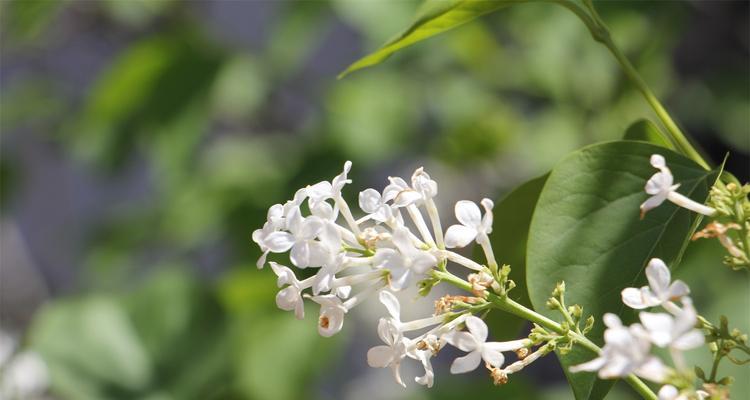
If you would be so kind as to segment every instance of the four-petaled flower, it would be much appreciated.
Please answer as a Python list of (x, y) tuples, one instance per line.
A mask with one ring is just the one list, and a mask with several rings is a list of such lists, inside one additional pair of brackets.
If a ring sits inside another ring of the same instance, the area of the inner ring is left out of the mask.
[(277, 274), (277, 285), (279, 288), (288, 285), (277, 293), (276, 299), (276, 303), (279, 308), (285, 311), (289, 311), (294, 310), (297, 319), (304, 319), (304, 305), (301, 293), (301, 286), (299, 282), (291, 269), (287, 267), (270, 261), (271, 268)]
[(417, 249), (414, 245), (406, 229), (398, 227), (394, 232), (392, 238), (392, 242), (397, 250), (386, 248), (378, 249), (376, 256), (376, 264), (390, 271), (390, 287), (394, 290), (400, 290), (408, 286), (415, 275), (422, 275), (432, 268), (437, 265), (437, 258), (428, 252)]
[(689, 288), (683, 281), (679, 280), (671, 281), (671, 275), (669, 269), (661, 259), (653, 258), (649, 262), (646, 268), (646, 276), (650, 285), (639, 288), (628, 287), (624, 289), (621, 293), (623, 303), (628, 306), (634, 309), (643, 309), (658, 306), (662, 306), (672, 311), (677, 311), (677, 309), (671, 301), (677, 300), (689, 294)]
[(651, 165), (660, 170), (647, 181), (645, 188), (645, 192), (652, 196), (640, 205), (641, 219), (645, 216), (646, 212), (659, 206), (667, 199), (677, 205), (707, 216), (712, 216), (716, 211), (712, 208), (696, 202), (681, 194), (676, 191), (680, 184), (674, 184), (674, 179), (670, 170), (666, 165), (664, 157), (658, 154), (653, 154), (650, 159)]
[(603, 319), (608, 328), (604, 333), (605, 344), (599, 357), (585, 363), (570, 367), (570, 372), (591, 371), (598, 371), (598, 376), (603, 379), (610, 379), (624, 377), (632, 373), (655, 382), (661, 382), (668, 371), (660, 359), (650, 354), (651, 343), (648, 334), (639, 323), (628, 326), (624, 326), (618, 316), (607, 312)]
[(700, 330), (694, 328), (697, 322), (697, 314), (688, 297), (683, 300), (683, 308), (675, 316), (665, 313), (658, 313), (640, 312), (640, 318), (641, 322), (647, 331), (652, 343), (660, 347), (668, 347), (678, 350), (689, 350), (698, 347), (704, 343), (704, 337)]
[(461, 224), (453, 225), (448, 228), (445, 237), (445, 244), (447, 248), (462, 247), (468, 245), (471, 241), (476, 239), (478, 244), (488, 243), (489, 240), (487, 235), (492, 232), (493, 214), (492, 215), (493, 203), (490, 199), (483, 199), (481, 203), (485, 210), (484, 218), (475, 202), (463, 200), (456, 203), (455, 208), (455, 213), (456, 217)]
[(329, 294), (327, 295), (311, 296), (310, 298), (317, 303), (321, 305), (318, 324), (318, 331), (321, 336), (326, 337), (330, 337), (342, 330), (345, 315), (348, 311), (348, 308), (344, 305), (339, 297), (333, 294)]
[(367, 353), (367, 362), (371, 367), (382, 368), (391, 367), (394, 378), (399, 385), (406, 387), (400, 375), (400, 367), (401, 361), (407, 356), (407, 342), (400, 331), (395, 322), (391, 319), (381, 318), (378, 325), (378, 335), (385, 344), (373, 347)]
[(475, 370), (483, 359), (489, 366), (497, 368), (501, 367), (505, 360), (505, 358), (502, 352), (507, 351), (513, 351), (530, 346), (530, 340), (524, 339), (506, 342), (486, 342), (488, 335), (488, 329), (486, 324), (480, 318), (473, 316), (469, 316), (465, 321), (468, 331), (456, 331), (447, 335), (448, 342), (459, 349), (469, 353), (466, 355), (455, 359), (450, 368), (450, 372), (454, 374), (466, 373)]

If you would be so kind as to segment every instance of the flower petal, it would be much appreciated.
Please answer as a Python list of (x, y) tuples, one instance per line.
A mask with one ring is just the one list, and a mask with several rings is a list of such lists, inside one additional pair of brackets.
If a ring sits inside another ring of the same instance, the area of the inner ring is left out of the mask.
[(385, 306), (391, 316), (398, 321), (400, 321), (400, 304), (398, 300), (395, 295), (388, 291), (384, 290), (380, 292), (379, 297), (380, 302)]
[(486, 324), (483, 320), (475, 316), (471, 316), (466, 319), (465, 323), (468, 329), (474, 337), (479, 343), (483, 343), (486, 341), (488, 334), (488, 328)]
[(367, 353), (367, 362), (370, 367), (379, 368), (383, 368), (388, 367), (393, 359), (393, 350), (388, 346), (381, 345), (370, 348)]
[(649, 262), (646, 268), (646, 275), (650, 286), (655, 295), (661, 299), (663, 299), (667, 296), (671, 279), (671, 275), (669, 270), (665, 263), (660, 259), (656, 258), (652, 258)]
[(653, 167), (658, 168), (662, 168), (666, 167), (666, 163), (665, 159), (662, 155), (658, 154), (653, 154), (650, 158), (650, 163)]
[(704, 344), (705, 340), (704, 335), (698, 330), (692, 330), (687, 333), (681, 336), (672, 342), (672, 346), (676, 349), (685, 351), (699, 347)]
[(647, 360), (639, 365), (633, 372), (637, 375), (644, 378), (654, 382), (662, 382), (665, 378), (667, 374), (667, 369), (660, 359), (654, 356), (650, 356)]
[(477, 230), (472, 228), (467, 227), (462, 225), (452, 225), (447, 230), (444, 238), (445, 246), (448, 248), (464, 247), (474, 240), (477, 235)]
[(504, 356), (502, 352), (489, 346), (484, 345), (482, 352), (482, 357), (484, 361), (494, 367), (499, 368), (502, 366), (505, 361)]
[(635, 309), (643, 309), (649, 307), (644, 301), (642, 294), (641, 296), (642, 291), (636, 288), (629, 287), (631, 288), (625, 288), (621, 293), (623, 303), (629, 307)]
[(461, 331), (454, 331), (444, 337), (450, 344), (459, 349), (466, 352), (471, 352), (477, 350), (477, 342), (473, 335), (467, 332)]
[(586, 371), (590, 372), (597, 371), (603, 367), (606, 363), (606, 359), (602, 357), (597, 357), (587, 362), (570, 367), (569, 371), (574, 373)]
[(675, 280), (669, 288), (668, 295), (668, 300), (675, 300), (687, 295), (690, 293), (690, 290), (686, 283), (680, 280)]
[(656, 345), (661, 347), (665, 347), (671, 342), (672, 338), (671, 330), (674, 325), (674, 320), (671, 315), (664, 313), (660, 313), (640, 312), (640, 318), (641, 322), (648, 332), (652, 342)]
[(464, 356), (455, 359), (450, 368), (450, 372), (453, 374), (457, 374), (469, 372), (475, 370), (480, 364), (482, 358), (480, 353), (478, 351), (474, 351)]
[(465, 200), (461, 200), (456, 203), (455, 208), (455, 214), (459, 222), (463, 225), (468, 227), (477, 228), (481, 226), (481, 213), (478, 206), (474, 202)]
[(359, 193), (359, 205), (362, 210), (367, 213), (373, 213), (377, 211), (381, 204), (381, 196), (379, 192), (374, 189), (369, 188)]
[(273, 232), (265, 238), (264, 244), (266, 245), (269, 250), (275, 253), (282, 253), (287, 251), (294, 245), (295, 241), (294, 236), (287, 232)]

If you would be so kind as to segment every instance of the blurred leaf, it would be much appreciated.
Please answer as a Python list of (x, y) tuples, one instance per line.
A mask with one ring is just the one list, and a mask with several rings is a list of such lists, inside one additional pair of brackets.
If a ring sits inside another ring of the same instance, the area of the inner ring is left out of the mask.
[(228, 370), (226, 339), (224, 335), (225, 319), (217, 299), (206, 289), (200, 286), (184, 268), (168, 267), (152, 276), (145, 285), (128, 295), (126, 299), (126, 303), (136, 329), (155, 364), (155, 374), (159, 389), (168, 391), (177, 399), (204, 399), (227, 376)]
[(223, 59), (222, 54), (210, 46), (196, 34), (184, 30), (171, 34), (166, 34), (137, 43), (117, 58), (109, 69), (98, 78), (78, 123), (73, 131), (76, 148), (85, 156), (110, 166), (117, 165), (129, 155), (137, 136), (158, 134), (160, 128), (185, 112), (198, 98), (205, 97)]
[(674, 150), (674, 146), (664, 138), (660, 132), (658, 127), (650, 121), (646, 119), (642, 119), (635, 122), (629, 126), (623, 138), (624, 140), (641, 141), (647, 142), (658, 146)]
[(47, 26), (51, 25), (51, 22), (62, 7), (63, 2), (59, 0), (9, 0), (0, 4), (0, 8), (2, 8), (2, 16), (1, 20), (4, 27), (4, 33), (9, 34), (13, 38), (29, 41), (37, 39)]
[(415, 9), (419, 4), (419, 0), (404, 0), (396, 2), (333, 0), (332, 5), (335, 11), (340, 15), (342, 19), (350, 24), (366, 35), (368, 42), (375, 41), (376, 46), (392, 35), (394, 31), (400, 30), (413, 19)]
[(327, 105), (331, 113), (330, 142), (340, 147), (343, 154), (362, 163), (370, 163), (397, 156), (409, 142), (414, 133), (417, 115), (413, 105), (415, 101), (411, 85), (408, 80), (394, 74), (377, 73), (368, 75), (357, 80), (338, 82), (330, 93)]
[(221, 69), (213, 88), (213, 106), (217, 115), (240, 121), (250, 120), (254, 112), (265, 98), (269, 89), (267, 79), (262, 68), (262, 64), (256, 60), (246, 55), (239, 55), (228, 61)]
[(478, 0), (427, 0), (420, 9), (415, 20), (410, 27), (376, 51), (352, 64), (338, 76), (341, 78), (357, 70), (381, 63), (397, 51), (418, 42), (470, 21), (480, 16), (510, 5), (514, 2), (507, 0), (490, 1)]
[[(578, 304), (584, 307), (584, 314), (592, 315), (599, 321), (589, 336), (596, 342), (601, 343), (602, 331), (601, 316), (607, 312), (619, 314), (626, 323), (633, 319), (635, 313), (624, 309), (619, 294), (624, 287), (638, 287), (646, 280), (641, 271), (652, 257), (659, 257), (669, 265), (678, 259), (696, 218), (688, 211), (671, 204), (665, 204), (647, 214), (644, 220), (638, 221), (639, 206), (647, 197), (643, 190), (644, 184), (655, 171), (648, 161), (653, 153), (663, 154), (684, 194), (699, 201), (705, 199), (716, 174), (704, 170), (692, 161), (671, 151), (646, 143), (621, 141), (599, 144), (583, 148), (564, 159), (552, 171), (541, 193), (531, 224), (527, 252), (527, 282), (530, 298), (537, 311), (557, 320), (557, 312), (546, 308), (545, 303), (557, 282), (566, 281), (567, 305)], [(591, 359), (594, 354), (579, 348), (560, 359), (577, 399), (597, 399), (605, 396), (613, 382), (598, 381), (592, 373), (568, 373), (568, 367)]]
[(163, 14), (176, 4), (178, 0), (130, 0), (126, 1), (118, 0), (106, 0), (101, 2), (101, 6), (115, 19), (119, 22), (137, 28), (142, 27), (149, 23), (155, 18)]
[(256, 315), (237, 327), (238, 347), (235, 351), (237, 362), (237, 383), (243, 395), (259, 400), (292, 400), (310, 397), (310, 380), (323, 373), (328, 360), (335, 354), (334, 349), (341, 341), (343, 332), (333, 338), (324, 338), (318, 335), (315, 325), (310, 321), (310, 317), (305, 321), (296, 320), (291, 313), (283, 313), (275, 309), (270, 315)]
[[(30, 346), (40, 353), (50, 366), (54, 390), (58, 390), (65, 398), (86, 398), (99, 387), (137, 392), (145, 388), (151, 379), (152, 369), (151, 361), (124, 310), (114, 299), (100, 296), (93, 296), (88, 298), (55, 302), (44, 308), (35, 320), (30, 332)], [(75, 381), (88, 382), (80, 385), (70, 383)]]
[[(490, 234), (490, 239), (499, 264), (509, 264), (512, 268), (510, 278), (518, 285), (509, 293), (512, 299), (530, 308), (531, 306), (526, 285), (526, 250), (529, 228), (537, 201), (548, 176), (546, 175), (531, 180), (519, 186), (497, 203), (494, 209), (494, 226), (499, 227)], [(507, 313), (489, 313), (488, 322), (494, 335), (503, 340), (507, 338), (516, 338), (526, 321)], [(475, 250), (475, 255), (479, 254), (482, 250)]]

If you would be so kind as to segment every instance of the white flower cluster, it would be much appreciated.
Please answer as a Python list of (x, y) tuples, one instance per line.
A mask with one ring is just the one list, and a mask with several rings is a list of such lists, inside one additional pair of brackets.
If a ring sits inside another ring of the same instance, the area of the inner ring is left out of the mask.
[[(599, 378), (608, 379), (624, 377), (632, 373), (649, 380), (662, 384), (672, 371), (662, 360), (651, 354), (652, 345), (668, 349), (677, 370), (685, 372), (686, 368), (682, 352), (701, 346), (704, 342), (704, 336), (696, 327), (698, 321), (696, 312), (689, 296), (689, 288), (685, 283), (679, 280), (672, 282), (669, 269), (662, 260), (655, 258), (648, 263), (646, 274), (649, 285), (639, 288), (627, 288), (622, 291), (622, 300), (625, 305), (638, 310), (660, 306), (669, 313), (655, 313), (643, 311), (639, 313), (640, 322), (625, 327), (616, 314), (604, 314), (604, 321), (607, 327), (604, 335), (605, 345), (600, 356), (586, 363), (571, 367), (571, 372), (588, 371), (598, 371)], [(659, 393), (659, 400), (687, 399), (688, 393), (682, 393), (672, 385), (667, 384), (663, 386)], [(702, 391), (692, 393), (693, 397), (704, 398), (708, 394)], [(682, 307), (675, 304), (679, 300)]]
[[(489, 265), (496, 265), (488, 237), (492, 227), (492, 200), (482, 199), (483, 216), (478, 205), (470, 201), (459, 201), (454, 208), (459, 223), (443, 231), (434, 198), (438, 193), (438, 185), (421, 167), (414, 172), (409, 183), (402, 178), (392, 177), (384, 190), (367, 189), (359, 193), (359, 207), (365, 215), (356, 219), (342, 194), (343, 187), (352, 181), (347, 178), (352, 162), (346, 162), (343, 171), (330, 182), (325, 181), (300, 189), (290, 201), (270, 207), (265, 225), (253, 233), (253, 239), (263, 251), (257, 267), (262, 268), (269, 253), (288, 253), (291, 264), (300, 269), (317, 268), (317, 273), (300, 281), (291, 268), (274, 262), (268, 262), (278, 277), (277, 305), (281, 309), (294, 312), (297, 318), (304, 318), (304, 299), (308, 298), (320, 306), (318, 330), (322, 336), (332, 336), (342, 329), (345, 315), (361, 301), (377, 291), (390, 316), (379, 320), (378, 333), (385, 345), (373, 347), (367, 354), (368, 364), (373, 367), (392, 368), (397, 383), (404, 385), (399, 372), (401, 362), (407, 358), (420, 361), (426, 373), (414, 380), (423, 385), (432, 386), (434, 376), (430, 360), (447, 343), (469, 354), (455, 360), (451, 367), (451, 373), (463, 373), (476, 369), (483, 359), (489, 369), (499, 369), (504, 362), (503, 352), (532, 346), (528, 339), (505, 342), (487, 342), (488, 332), (484, 322), (469, 312), (448, 312), (409, 322), (400, 321), (400, 305), (392, 293), (403, 289), (426, 277), (431, 270), (450, 261), (470, 269), (478, 290), (498, 286), (485, 267), (445, 248), (463, 247), (474, 241), (482, 247)], [(405, 334), (416, 331), (425, 331), (420, 335), (410, 338)], [(468, 331), (458, 331), (464, 325)]]

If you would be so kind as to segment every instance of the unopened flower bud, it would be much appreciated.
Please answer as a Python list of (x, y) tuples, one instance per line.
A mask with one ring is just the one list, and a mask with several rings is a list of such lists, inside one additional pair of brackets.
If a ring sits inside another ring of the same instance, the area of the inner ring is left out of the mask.
[(529, 354), (530, 352), (529, 348), (524, 347), (524, 348), (517, 349), (515, 352), (518, 358), (521, 360), (525, 359)]

